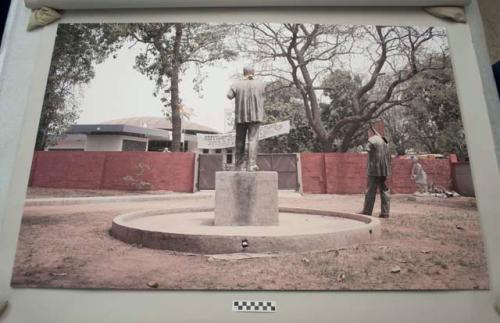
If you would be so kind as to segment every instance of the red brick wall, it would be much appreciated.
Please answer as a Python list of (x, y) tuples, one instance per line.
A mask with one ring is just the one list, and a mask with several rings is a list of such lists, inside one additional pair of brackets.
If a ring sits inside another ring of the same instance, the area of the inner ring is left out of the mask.
[(135, 190), (169, 190), (179, 192), (193, 192), (193, 187), (195, 154), (191, 153), (134, 152), (108, 152), (104, 169), (105, 174), (102, 184), (102, 189)]
[(99, 152), (65, 152), (36, 152), (35, 162), (33, 166), (31, 186), (36, 187), (65, 188), (90, 189), (99, 189), (102, 175), (105, 157), (105, 153)]
[(366, 154), (350, 153), (325, 153), (325, 163), (327, 182), (326, 193), (333, 194), (353, 194), (365, 191), (367, 181), (366, 168)]
[[(366, 170), (367, 154), (353, 153), (301, 153), (302, 186), (305, 193), (353, 194), (357, 194), (364, 193), (366, 186)], [(411, 160), (398, 158), (393, 158), (391, 166), (391, 175), (388, 180), (388, 184), (392, 192), (406, 194), (416, 192), (416, 186), (411, 177), (411, 169), (412, 165)], [(444, 188), (452, 189), (452, 166), (448, 159), (425, 159), (420, 161), (428, 176), (428, 182)], [(324, 170), (320, 168), (324, 165)], [(323, 178), (320, 174), (324, 174)]]
[[(448, 189), (453, 189), (452, 180), (452, 165), (448, 159), (421, 159), (420, 162), (424, 169), (427, 175), (428, 184), (431, 184)], [(411, 193), (415, 192), (417, 188), (415, 182), (410, 178), (411, 174), (412, 164), (411, 160), (398, 158), (393, 158), (392, 163), (392, 175), (390, 181), (391, 190), (398, 193)]]
[(301, 153), (300, 156), (301, 163), (302, 181), (303, 191), (309, 193), (326, 193), (326, 183), (325, 162), (325, 158), (324, 154), (320, 153)]
[(32, 187), (70, 188), (93, 189), (138, 190), (166, 190), (178, 192), (193, 192), (195, 153), (130, 152), (65, 152), (36, 152), (33, 161), (30, 182)]

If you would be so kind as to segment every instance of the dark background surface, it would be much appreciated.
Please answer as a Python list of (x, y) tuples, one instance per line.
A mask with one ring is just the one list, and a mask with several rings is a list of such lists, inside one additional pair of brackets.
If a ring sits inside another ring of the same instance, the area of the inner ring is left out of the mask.
[(3, 35), (4, 27), (11, 0), (0, 0), (0, 44), (3, 37)]

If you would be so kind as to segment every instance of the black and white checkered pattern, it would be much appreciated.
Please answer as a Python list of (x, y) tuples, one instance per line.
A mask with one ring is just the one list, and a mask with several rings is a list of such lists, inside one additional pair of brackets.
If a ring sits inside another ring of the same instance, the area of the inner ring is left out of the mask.
[(237, 301), (233, 301), (233, 305), (232, 307), (233, 311), (242, 312), (276, 312), (276, 302), (272, 301), (251, 301), (235, 300)]

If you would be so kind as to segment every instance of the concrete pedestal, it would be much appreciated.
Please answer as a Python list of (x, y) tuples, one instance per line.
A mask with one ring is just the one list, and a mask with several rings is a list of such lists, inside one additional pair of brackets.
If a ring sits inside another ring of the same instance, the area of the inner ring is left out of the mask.
[(239, 171), (235, 172), (216, 172), (215, 215), (215, 220), (214, 224), (217, 226), (270, 226), (279, 224), (278, 195), (278, 173), (264, 171), (252, 172)]

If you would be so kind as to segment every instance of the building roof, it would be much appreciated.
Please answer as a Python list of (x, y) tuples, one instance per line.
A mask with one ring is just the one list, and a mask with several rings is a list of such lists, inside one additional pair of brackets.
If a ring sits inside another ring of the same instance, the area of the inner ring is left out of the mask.
[[(143, 117), (139, 117), (123, 118), (117, 119), (101, 122), (101, 124), (111, 125), (112, 124), (116, 124), (132, 126), (153, 129), (157, 129), (172, 130), (172, 125), (170, 121), (163, 117), (149, 117), (145, 116)], [(192, 122), (187, 120), (182, 120), (182, 126), (183, 130), (192, 131), (202, 133), (211, 133), (215, 134), (220, 132), (209, 127)]]
[(102, 135), (116, 134), (142, 137), (146, 137), (155, 140), (171, 140), (171, 132), (162, 129), (158, 129), (146, 127), (138, 127), (129, 125), (119, 124), (83, 124), (79, 125), (73, 125), (67, 133), (70, 134)]

